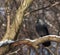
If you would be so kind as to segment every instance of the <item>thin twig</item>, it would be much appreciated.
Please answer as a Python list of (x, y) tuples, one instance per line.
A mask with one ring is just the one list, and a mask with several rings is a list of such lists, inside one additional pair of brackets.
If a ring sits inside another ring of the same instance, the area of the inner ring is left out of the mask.
[(16, 53), (17, 54), (19, 50), (20, 52), (20, 47), (19, 49), (13, 52), (6, 54), (7, 55), (15, 54)]
[(46, 6), (46, 7), (41, 8), (28, 12), (23, 16), (26, 16), (30, 14), (43, 9), (50, 8), (59, 4), (60, 2), (55, 2), (54, 4)]
[(48, 47), (44, 47), (52, 54), (50, 55), (54, 55), (54, 54)]

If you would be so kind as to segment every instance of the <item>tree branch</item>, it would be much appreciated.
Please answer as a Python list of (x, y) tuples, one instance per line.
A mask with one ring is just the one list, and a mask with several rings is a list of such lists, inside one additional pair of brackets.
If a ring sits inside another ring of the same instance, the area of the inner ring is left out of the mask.
[(6, 34), (3, 38), (2, 40), (10, 39), (14, 39), (16, 34), (18, 30), (20, 25), (21, 25), (23, 18), (24, 12), (28, 7), (33, 0), (24, 0), (23, 4), (20, 6), (16, 12), (17, 12), (16, 15), (16, 17), (11, 26), (9, 34)]
[(37, 46), (39, 44), (43, 43), (47, 41), (51, 41), (60, 42), (60, 36), (54, 35), (46, 35), (48, 36), (44, 36), (33, 40), (29, 39), (26, 39), (18, 41), (12, 44), (12, 45), (17, 46), (17, 45), (26, 44), (32, 46)]
[[(2, 39), (2, 41), (4, 41), (8, 39), (9, 40), (10, 39), (14, 39), (16, 34), (18, 30), (20, 25), (21, 25), (23, 18), (25, 10), (27, 9), (33, 0), (24, 0), (23, 4), (20, 6), (16, 12), (16, 16), (14, 17), (16, 17), (12, 24), (8, 35), (8, 32), (6, 33)], [(1, 52), (0, 50), (0, 55), (4, 54), (9, 48), (9, 46), (5, 46), (2, 48), (0, 48)], [(9, 0), (6, 0), (7, 3)]]

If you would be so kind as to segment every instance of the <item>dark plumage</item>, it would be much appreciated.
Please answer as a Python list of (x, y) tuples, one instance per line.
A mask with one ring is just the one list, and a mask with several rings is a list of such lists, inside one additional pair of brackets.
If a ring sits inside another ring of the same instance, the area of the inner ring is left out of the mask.
[[(48, 29), (46, 23), (45, 25), (41, 19), (40, 21), (38, 20), (36, 24), (36, 30), (40, 37), (47, 35), (49, 35)], [(42, 44), (46, 47), (50, 46), (51, 42), (49, 41), (45, 42)]]

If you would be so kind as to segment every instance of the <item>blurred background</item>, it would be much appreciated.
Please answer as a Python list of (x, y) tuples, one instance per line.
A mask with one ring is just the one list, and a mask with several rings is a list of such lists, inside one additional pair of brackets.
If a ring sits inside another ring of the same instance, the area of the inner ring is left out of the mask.
[[(16, 36), (17, 36), (16, 40), (20, 40), (23, 39), (28, 38), (32, 39), (39, 38), (38, 35), (39, 35), (36, 31), (36, 23), (38, 19), (40, 19), (47, 25), (48, 29), (50, 35), (60, 35), (60, 3), (59, 4), (52, 7), (48, 7), (51, 6), (53, 6), (51, 5), (57, 3), (55, 2), (60, 2), (60, 1), (58, 0), (34, 0), (32, 4), (30, 6), (26, 11), (25, 13), (29, 13), (30, 11), (30, 14), (25, 15), (23, 21), (19, 30)], [(16, 12), (16, 11), (21, 4), (22, 2), (23, 4), (23, 0), (9, 0), (8, 4), (6, 4), (6, 0), (0, 0), (0, 41), (6, 32), (7, 22), (7, 17), (6, 19), (7, 16), (6, 11), (6, 7), (9, 7), (10, 13), (9, 12), (10, 20), (11, 20), (10, 24), (12, 24), (12, 22), (14, 19)], [(59, 55), (60, 53), (60, 43), (52, 42), (51, 40), (51, 45), (48, 47), (44, 47), (40, 44), (39, 46), (41, 47), (37, 50), (39, 55), (53, 55), (51, 54), (55, 55)], [(30, 54), (31, 55), (36, 55), (36, 52), (33, 48), (26, 45), (23, 45), (23, 44), (19, 46), (14, 47), (16, 48), (14, 49), (15, 48), (12, 49), (7, 53), (5, 55), (15, 51), (18, 49), (19, 49), (18, 53), (14, 53), (14, 55), (28, 55), (29, 52)], [(43, 8), (46, 7), (48, 8)]]

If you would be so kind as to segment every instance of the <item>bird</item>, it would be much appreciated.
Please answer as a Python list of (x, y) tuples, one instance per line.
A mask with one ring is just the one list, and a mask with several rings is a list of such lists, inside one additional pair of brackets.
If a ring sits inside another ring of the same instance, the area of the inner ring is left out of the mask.
[[(38, 33), (39, 37), (43, 37), (44, 36), (49, 35), (49, 33), (46, 23), (44, 23), (40, 18), (38, 21), (37, 19), (36, 26), (36, 32)], [(48, 47), (52, 44), (51, 43), (50, 41), (45, 41), (47, 42), (42, 43), (43, 46)]]

